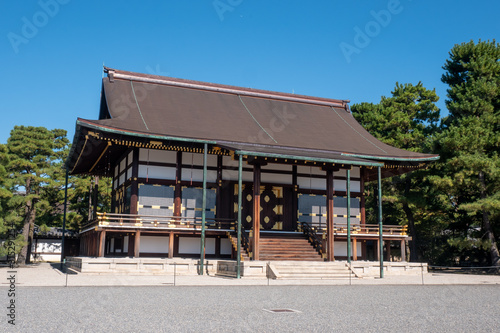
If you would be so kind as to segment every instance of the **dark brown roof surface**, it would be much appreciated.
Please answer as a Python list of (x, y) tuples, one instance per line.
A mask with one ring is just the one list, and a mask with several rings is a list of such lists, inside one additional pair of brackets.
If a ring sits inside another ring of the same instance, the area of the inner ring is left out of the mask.
[(289, 151), (298, 156), (337, 159), (343, 158), (364, 159), (380, 161), (427, 161), (437, 159), (439, 156), (412, 152), (396, 148), (383, 143), (371, 135), (354, 119), (347, 106), (347, 101), (273, 92), (127, 72), (107, 68), (108, 77), (103, 78), (103, 102), (101, 106), (100, 120), (87, 120), (80, 123), (114, 130), (120, 132), (150, 136), (155, 135), (216, 142), (234, 150), (255, 151), (263, 154), (267, 153)]

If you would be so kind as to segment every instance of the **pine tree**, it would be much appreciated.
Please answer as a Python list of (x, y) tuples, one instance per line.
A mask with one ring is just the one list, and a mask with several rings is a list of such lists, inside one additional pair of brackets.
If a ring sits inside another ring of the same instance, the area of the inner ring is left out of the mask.
[[(391, 97), (382, 97), (379, 104), (363, 103), (352, 106), (353, 116), (373, 135), (389, 145), (416, 152), (424, 152), (425, 144), (436, 130), (439, 119), (439, 109), (435, 104), (439, 98), (434, 90), (427, 90), (420, 81), (417, 85), (397, 83)], [(425, 172), (415, 172), (393, 177), (383, 182), (384, 204), (383, 210), (386, 222), (391, 220), (391, 224), (401, 224), (408, 225), (411, 238), (410, 245), (410, 261), (418, 261), (421, 250), (416, 224), (429, 217), (425, 210), (426, 198), (423, 194), (428, 192), (430, 188), (424, 180)]]
[[(444, 193), (442, 199), (447, 208), (447, 213), (455, 222), (450, 226), (451, 234), (449, 244), (462, 252), (467, 252), (467, 256), (462, 255), (461, 259), (470, 263), (500, 265), (500, 257), (495, 234), (500, 228), (500, 47), (500, 43), (480, 41), (477, 44), (471, 41), (453, 47), (443, 68), (446, 71), (441, 80), (449, 86), (446, 104), (450, 114), (443, 122), (443, 131), (435, 141), (435, 148), (440, 154), (443, 160), (440, 166), (443, 176), (433, 178), (434, 184)], [(489, 252), (489, 260), (484, 261), (481, 251)]]
[(44, 188), (51, 185), (54, 179), (50, 177), (53, 170), (53, 163), (58, 159), (58, 149), (62, 149), (67, 139), (65, 138), (66, 132), (62, 130), (56, 130), (50, 131), (43, 127), (15, 126), (11, 133), (7, 143), (7, 147), (10, 160), (7, 169), (9, 176), (9, 187), (14, 193), (8, 204), (13, 215), (10, 220), (22, 219), (23, 227), (22, 235), (25, 243), (19, 254), (17, 264), (29, 263), (30, 259), (29, 250), (33, 236), (33, 230), (38, 207), (44, 206), (43, 194)]

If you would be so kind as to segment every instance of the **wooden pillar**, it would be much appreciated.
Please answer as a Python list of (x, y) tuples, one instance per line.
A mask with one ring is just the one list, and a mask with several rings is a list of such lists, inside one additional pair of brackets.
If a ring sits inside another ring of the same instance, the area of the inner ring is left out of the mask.
[(327, 197), (326, 201), (327, 207), (327, 261), (334, 261), (334, 201), (333, 197), (334, 193), (334, 188), (333, 171), (334, 170), (330, 169), (326, 171), (326, 183), (327, 181), (326, 187)]
[(357, 259), (357, 241), (356, 237), (353, 237), (352, 240), (352, 254), (353, 254), (352, 256), (354, 261), (358, 260)]
[(130, 210), (130, 214), (138, 214), (138, 189), (139, 191), (137, 177), (138, 179), (139, 159), (139, 150), (138, 148), (134, 148), (132, 156), (133, 156), (132, 167), (132, 174), (131, 191)]
[(174, 245), (175, 235), (172, 231), (169, 236), (169, 243), (168, 258), (173, 258), (174, 254)]
[(377, 261), (380, 261), (380, 250), (379, 252), (380, 244), (380, 240), (378, 239), (376, 239), (376, 244), (375, 248), (376, 258)]
[(129, 257), (133, 257), (134, 255), (134, 245), (135, 235), (133, 238), (131, 233), (128, 238), (128, 250), (127, 254)]
[(401, 260), (402, 262), (406, 262), (406, 242), (405, 240), (401, 240), (400, 244), (401, 248)]
[(106, 232), (107, 231), (104, 230), (100, 231), (99, 239), (98, 252), (98, 257), (103, 257), (105, 253), (105, 246)]
[(134, 257), (137, 258), (140, 256), (140, 237), (141, 231), (139, 230), (137, 230), (135, 234), (134, 241)]
[(178, 150), (176, 158), (176, 180), (174, 192), (174, 210), (173, 215), (176, 216), (181, 216), (182, 194), (181, 180), (182, 178), (182, 152)]
[(261, 172), (261, 165), (257, 163), (254, 164), (253, 175), (253, 239), (252, 243), (253, 255), (253, 260), (259, 260), (259, 253), (260, 231), (260, 194)]

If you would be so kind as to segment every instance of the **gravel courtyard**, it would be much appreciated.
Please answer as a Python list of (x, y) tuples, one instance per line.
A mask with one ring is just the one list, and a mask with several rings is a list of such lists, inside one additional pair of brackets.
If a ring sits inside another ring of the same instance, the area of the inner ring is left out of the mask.
[[(500, 325), (500, 287), (493, 285), (462, 286), (458, 285), (442, 286), (381, 285), (377, 286), (271, 286), (131, 287), (19, 287), (16, 291), (16, 326), (9, 325), (5, 315), (0, 326), (0, 331), (37, 332), (197, 332), (352, 332), (356, 331), (367, 332), (497, 332)], [(4, 313), (8, 304), (7, 289), (2, 288)], [(270, 310), (291, 309), (299, 312), (270, 312)]]

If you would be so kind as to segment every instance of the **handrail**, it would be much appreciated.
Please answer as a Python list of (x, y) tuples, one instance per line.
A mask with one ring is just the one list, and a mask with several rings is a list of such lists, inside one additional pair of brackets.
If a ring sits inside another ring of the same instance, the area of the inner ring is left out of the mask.
[[(147, 227), (165, 227), (172, 228), (179, 227), (196, 229), (202, 225), (202, 217), (166, 216), (131, 214), (105, 213), (97, 212), (97, 219), (90, 222), (83, 226), (82, 230), (96, 225), (101, 226), (124, 226)], [(237, 223), (234, 219), (226, 218), (205, 218), (205, 227), (212, 229), (219, 229), (236, 230)], [(376, 224), (351, 224), (351, 235), (379, 235), (379, 226)], [(395, 225), (383, 225), (382, 228), (383, 235), (407, 236), (407, 226)], [(317, 238), (326, 231), (325, 226), (317, 227), (305, 222), (298, 222), (308, 230), (303, 230), (305, 234), (309, 236), (313, 235)], [(334, 223), (334, 235), (341, 235), (347, 234), (347, 224), (343, 223)], [(242, 231), (242, 244), (248, 252), (250, 246), (250, 242), (246, 233)], [(322, 243), (320, 238), (313, 241)]]
[(301, 227), (304, 234), (305, 234), (309, 241), (318, 252), (321, 256), (323, 253), (323, 244), (322, 240), (317, 234), (315, 230), (306, 222), (297, 222), (301, 224)]
[[(131, 214), (101, 213), (97, 213), (97, 219), (88, 224), (102, 226), (128, 226), (132, 225), (136, 227), (167, 227), (172, 228), (179, 227), (196, 228), (202, 226), (202, 219), (198, 217), (168, 216), (145, 215)], [(233, 219), (217, 218), (205, 218), (205, 227), (212, 229), (227, 229), (234, 230), (236, 223)]]
[[(379, 225), (375, 224), (352, 224), (350, 229), (352, 235), (363, 234), (375, 235), (379, 235)], [(383, 235), (408, 235), (408, 227), (399, 225), (383, 225), (382, 230)], [(347, 224), (343, 223), (334, 223), (334, 234), (347, 234)], [(315, 232), (320, 233), (326, 232), (326, 227), (311, 227)]]
[(241, 244), (243, 248), (246, 252), (248, 255), (249, 253), (250, 245), (250, 241), (248, 236), (246, 232), (243, 229), (241, 232)]

